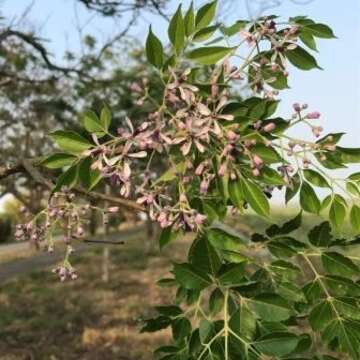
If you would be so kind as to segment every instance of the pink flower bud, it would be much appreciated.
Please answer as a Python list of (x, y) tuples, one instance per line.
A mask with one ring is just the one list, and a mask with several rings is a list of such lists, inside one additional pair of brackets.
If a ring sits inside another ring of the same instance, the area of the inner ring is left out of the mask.
[(107, 210), (108, 213), (117, 213), (119, 211), (119, 207), (117, 206), (112, 206), (114, 207), (109, 207)]
[(306, 115), (306, 118), (309, 119), (316, 119), (320, 118), (321, 114), (319, 112), (315, 111), (316, 112), (312, 112)]
[(82, 235), (83, 237), (84, 232), (84, 228), (83, 228), (80, 226), (79, 226), (76, 231), (76, 234), (81, 237)]
[(236, 133), (231, 130), (229, 130), (226, 135), (227, 135), (227, 138), (231, 141), (236, 141), (239, 137)]
[(196, 175), (199, 176), (203, 173), (205, 167), (205, 163), (203, 162), (199, 164), (196, 169), (195, 172)]
[(207, 217), (205, 215), (198, 213), (197, 213), (194, 219), (195, 223), (198, 225), (202, 225), (206, 219)]
[(260, 168), (263, 164), (263, 162), (262, 157), (261, 159), (258, 155), (254, 155), (252, 159), (252, 161), (254, 165), (256, 168)]
[(222, 163), (220, 166), (219, 170), (218, 171), (218, 175), (220, 176), (224, 176), (226, 172), (227, 167), (226, 164), (227, 163)]
[(320, 136), (323, 130), (323, 128), (321, 127), (312, 127), (312, 131), (315, 136), (318, 137)]
[(263, 131), (265, 132), (269, 132), (268, 133), (273, 131), (276, 127), (276, 125), (275, 124), (271, 122), (272, 123), (269, 123), (263, 127)]
[(295, 103), (293, 104), (293, 108), (296, 112), (300, 112), (301, 111), (301, 107), (299, 103)]
[(131, 84), (130, 83), (129, 90), (134, 92), (141, 93), (143, 90), (138, 83), (135, 82)]
[(205, 179), (200, 183), (200, 192), (203, 194), (207, 193), (209, 185), (209, 181)]

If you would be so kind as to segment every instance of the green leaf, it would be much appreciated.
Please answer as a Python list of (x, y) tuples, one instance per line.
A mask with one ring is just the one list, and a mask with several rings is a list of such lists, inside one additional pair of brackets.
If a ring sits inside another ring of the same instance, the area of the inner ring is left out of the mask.
[(279, 258), (289, 258), (295, 255), (297, 251), (287, 244), (282, 242), (282, 238), (276, 238), (266, 244), (271, 254)]
[(240, 238), (221, 229), (217, 228), (210, 228), (206, 233), (207, 238), (210, 242), (216, 249), (225, 250), (235, 251), (240, 249), (239, 248), (244, 244), (244, 241)]
[(260, 187), (253, 182), (245, 179), (243, 176), (240, 180), (243, 195), (246, 200), (257, 214), (264, 216), (269, 216), (270, 208), (268, 200), (263, 192)]
[(338, 341), (340, 350), (342, 350), (350, 354), (353, 359), (359, 359), (360, 355), (360, 327), (358, 322), (356, 322), (335, 317), (333, 320), (325, 330), (323, 334), (323, 337), (326, 342), (329, 342), (335, 339), (339, 340)]
[(69, 165), (72, 165), (77, 158), (76, 156), (70, 154), (64, 153), (56, 153), (49, 156), (43, 160), (41, 162), (42, 165), (50, 169), (57, 169), (62, 168)]
[(172, 18), (169, 25), (168, 32), (169, 38), (177, 54), (178, 53), (179, 54), (182, 50), (184, 46), (185, 36), (185, 27), (181, 9), (181, 4), (180, 4), (176, 12)]
[(315, 186), (326, 188), (331, 188), (327, 180), (319, 173), (311, 169), (305, 169), (307, 170), (303, 170), (303, 172), (305, 179)]
[(245, 28), (248, 23), (248, 21), (242, 20), (238, 20), (232, 25), (227, 27), (223, 26), (221, 28), (222, 33), (225, 35), (230, 37), (237, 34), (243, 29)]
[(110, 108), (105, 104), (102, 109), (101, 112), (100, 117), (100, 121), (102, 128), (106, 131), (104, 132), (108, 132), (112, 120), (112, 116)]
[(360, 188), (359, 186), (360, 184), (356, 184), (356, 185), (352, 182), (347, 182), (346, 185), (346, 190), (350, 193), (356, 196), (360, 197)]
[(316, 24), (310, 24), (305, 26), (304, 28), (308, 31), (314, 36), (320, 38), (324, 38), (328, 39), (332, 38), (336, 38), (331, 28), (324, 24), (318, 23)]
[(146, 53), (148, 61), (154, 66), (158, 68), (162, 67), (164, 61), (163, 48), (161, 41), (156, 37), (152, 31), (152, 29), (150, 25), (148, 36), (146, 42)]
[(276, 274), (280, 276), (289, 280), (296, 280), (301, 273), (301, 272), (300, 268), (293, 264), (289, 262), (282, 260), (276, 260), (270, 264), (269, 269)]
[(53, 190), (52, 189), (52, 193), (54, 193), (60, 190), (64, 186), (71, 188), (76, 185), (78, 178), (78, 168), (76, 165), (71, 167), (58, 177), (56, 184)]
[(176, 342), (178, 342), (182, 340), (186, 337), (191, 334), (192, 327), (190, 322), (187, 318), (183, 317), (178, 319), (177, 319), (171, 323), (172, 329), (173, 337)]
[(267, 334), (263, 336), (256, 340), (254, 344), (257, 350), (262, 353), (266, 355), (280, 357), (290, 354), (294, 350), (295, 350), (299, 342), (300, 338), (296, 335), (291, 333), (283, 332), (275, 332), (273, 333)]
[(174, 272), (176, 280), (186, 289), (191, 289), (200, 290), (205, 288), (211, 284), (211, 280), (207, 275), (193, 267), (191, 264), (184, 263), (182, 264), (174, 264)]
[(354, 173), (349, 176), (348, 179), (352, 180), (353, 181), (360, 183), (360, 172), (356, 173)]
[(328, 275), (323, 278), (326, 284), (326, 285), (331, 293), (336, 295), (337, 296), (345, 296), (347, 295), (359, 297), (360, 295), (360, 285), (347, 278), (342, 277), (340, 276), (332, 275)]
[(187, 54), (187, 57), (192, 60), (201, 64), (206, 65), (211, 65), (216, 63), (224, 58), (233, 52), (235, 48), (223, 47), (218, 46), (214, 47), (204, 47), (193, 50)]
[(221, 265), (221, 261), (219, 256), (217, 252), (210, 242), (208, 241), (206, 237), (201, 236), (196, 239), (193, 243), (189, 251), (189, 261), (193, 266), (202, 271), (206, 273), (210, 273), (215, 275), (219, 269)]
[(354, 204), (350, 212), (350, 220), (353, 230), (358, 234), (360, 234), (360, 207)]
[(343, 204), (343, 203), (339, 201), (335, 198), (332, 202), (330, 209), (329, 216), (330, 220), (332, 224), (336, 229), (340, 228), (343, 224), (346, 214), (346, 209)]
[(161, 315), (171, 317), (176, 317), (182, 314), (184, 314), (183, 313), (182, 309), (178, 306), (174, 305), (170, 305), (168, 306), (156, 306), (155, 308), (157, 312)]
[(89, 133), (93, 133), (97, 135), (99, 137), (101, 137), (105, 135), (104, 128), (101, 123), (99, 118), (98, 117), (94, 111), (89, 110), (84, 113), (83, 118), (83, 124), (85, 128)]
[(285, 223), (280, 227), (279, 226), (274, 224), (267, 229), (266, 230), (266, 234), (271, 237), (272, 237), (276, 235), (283, 235), (288, 234), (296, 230), (301, 226), (302, 222), (302, 211), (300, 211), (294, 218)]
[(242, 192), (242, 188), (240, 182), (237, 180), (230, 180), (229, 183), (228, 187), (230, 199), (234, 206), (235, 206), (240, 210), (242, 210), (244, 205), (244, 201)]
[(217, 1), (213, 1), (207, 4), (206, 4), (199, 9), (196, 15), (195, 23), (196, 29), (197, 30), (199, 30), (203, 28), (208, 26), (214, 18), (216, 13)]
[(211, 340), (212, 337), (215, 336), (215, 330), (214, 323), (211, 322), (205, 319), (202, 319), (199, 326), (199, 333), (200, 339), (203, 344)]
[(336, 252), (324, 252), (321, 257), (323, 265), (327, 272), (334, 275), (338, 275), (346, 277), (351, 277), (359, 274), (359, 269), (357, 265), (348, 258), (341, 254)]
[(261, 170), (260, 177), (259, 177), (265, 184), (278, 186), (281, 185), (286, 185), (286, 183), (281, 175), (275, 170), (267, 166), (264, 166)]
[(171, 278), (164, 278), (157, 281), (157, 285), (160, 287), (165, 288), (172, 287), (176, 285), (176, 283), (175, 279)]
[(288, 186), (286, 189), (285, 198), (285, 203), (287, 204), (298, 192), (300, 188), (301, 183), (300, 182), (300, 178), (298, 174), (295, 174), (292, 178), (292, 186)]
[(338, 146), (336, 148), (336, 152), (340, 154), (342, 162), (346, 164), (353, 163), (360, 163), (360, 148), (346, 148)]
[(313, 330), (318, 331), (322, 330), (332, 321), (336, 314), (334, 312), (333, 308), (331, 304), (328, 300), (323, 301), (313, 308), (309, 315), (309, 321), (313, 329)]
[(91, 147), (93, 145), (89, 141), (80, 135), (73, 131), (64, 131), (60, 130), (54, 132), (49, 135), (57, 144), (61, 149), (67, 152), (74, 154), (78, 154), (83, 152)]
[(249, 301), (253, 309), (261, 319), (270, 322), (276, 322), (286, 320), (291, 316), (292, 310), (287, 301), (278, 295), (276, 294), (271, 294), (265, 293), (257, 296)]
[(209, 308), (210, 312), (213, 316), (217, 314), (223, 309), (224, 303), (224, 295), (220, 289), (218, 288), (216, 288), (211, 294), (209, 300)]
[(83, 186), (89, 191), (93, 189), (99, 182), (102, 178), (102, 175), (100, 171), (91, 169), (92, 160), (91, 157), (86, 157), (88, 158), (83, 159), (79, 165), (78, 168), (78, 172), (79, 178)]
[(160, 250), (161, 250), (173, 239), (172, 234), (172, 227), (170, 226), (163, 229), (162, 230), (159, 238), (159, 242)]
[(331, 244), (332, 239), (331, 228), (329, 222), (324, 222), (316, 226), (309, 232), (308, 237), (311, 244), (318, 247), (326, 247)]
[(156, 332), (163, 329), (167, 328), (171, 323), (171, 319), (167, 317), (163, 316), (159, 316), (159, 317), (153, 319), (149, 319), (145, 321), (145, 323), (140, 332), (142, 333), (147, 332)]
[(310, 70), (314, 68), (322, 69), (318, 66), (318, 65), (315, 58), (305, 50), (299, 46), (295, 48), (296, 49), (286, 51), (285, 54), (291, 64), (298, 68), (302, 70)]
[(274, 148), (261, 144), (257, 144), (251, 148), (251, 152), (257, 155), (262, 158), (266, 164), (271, 164), (278, 163), (282, 160), (280, 156)]
[(321, 206), (321, 204), (315, 192), (311, 186), (306, 182), (304, 181), (302, 185), (301, 184), (300, 195), (300, 204), (303, 210), (312, 213), (318, 214), (320, 210)]
[(351, 297), (335, 297), (337, 298), (333, 298), (332, 303), (334, 307), (335, 307), (338, 313), (347, 318), (355, 320), (360, 320), (359, 304), (357, 300)]
[(321, 296), (322, 296), (324, 292), (322, 287), (318, 279), (316, 279), (306, 284), (302, 289), (305, 296), (309, 303), (312, 304), (318, 301)]
[(320, 144), (328, 143), (337, 144), (341, 139), (345, 133), (330, 133), (328, 134), (316, 141), (316, 143), (322, 143)]
[(221, 268), (219, 273), (217, 276), (219, 283), (223, 286), (235, 286), (240, 284), (244, 281), (244, 277), (243, 279), (245, 268), (246, 262), (241, 262), (243, 263), (233, 264), (229, 264), (225, 265)]
[(229, 321), (229, 325), (233, 332), (248, 340), (252, 340), (256, 332), (257, 321), (254, 315), (250, 310), (243, 300), (239, 305), (239, 308), (234, 312)]
[(214, 25), (202, 29), (198, 31), (194, 34), (193, 41), (197, 42), (201, 42), (209, 39), (215, 32), (218, 28), (218, 25)]
[(184, 161), (185, 162), (181, 162), (175, 165), (175, 167), (172, 167), (160, 176), (154, 183), (155, 184), (159, 183), (160, 182), (169, 182), (175, 179), (180, 174), (184, 174), (186, 170), (186, 162)]
[(184, 20), (185, 33), (187, 37), (188, 37), (193, 34), (193, 33), (195, 30), (195, 19), (193, 3), (192, 1), (191, 3), (188, 10), (185, 15)]
[(312, 50), (317, 51), (316, 43), (314, 37), (310, 31), (306, 31), (306, 29), (304, 28), (300, 30), (302, 31), (301, 32), (299, 36), (300, 40), (307, 46)]
[(294, 282), (290, 282), (284, 281), (285, 282), (278, 283), (277, 286), (277, 290), (279, 294), (279, 295), (292, 302), (300, 302), (305, 303), (306, 301), (305, 297), (303, 293), (299, 287)]

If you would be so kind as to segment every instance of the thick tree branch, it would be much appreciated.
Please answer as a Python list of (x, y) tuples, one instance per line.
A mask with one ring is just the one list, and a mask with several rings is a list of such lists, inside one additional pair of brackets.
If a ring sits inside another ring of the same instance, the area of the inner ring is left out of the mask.
[[(54, 185), (52, 181), (44, 177), (36, 167), (39, 161), (35, 160), (30, 160), (26, 159), (19, 163), (12, 166), (4, 165), (0, 166), (0, 180), (7, 178), (7, 177), (15, 174), (24, 173), (28, 174), (36, 182), (45, 186), (50, 190), (52, 189)], [(101, 193), (95, 192), (90, 192), (80, 187), (76, 187), (71, 190), (85, 197), (97, 200), (107, 201), (113, 204), (131, 209), (138, 211), (145, 211), (144, 207), (136, 203), (135, 201), (106, 195)]]

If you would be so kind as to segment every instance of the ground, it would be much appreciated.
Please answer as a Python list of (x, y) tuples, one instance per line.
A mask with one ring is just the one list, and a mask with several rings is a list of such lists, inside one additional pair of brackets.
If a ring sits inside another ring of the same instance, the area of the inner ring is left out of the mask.
[(161, 289), (156, 284), (157, 280), (168, 273), (170, 266), (170, 259), (180, 259), (186, 252), (188, 242), (182, 241), (170, 246), (163, 254), (156, 250), (149, 256), (142, 251), (144, 238), (140, 236), (124, 246), (111, 246), (111, 261), (110, 280), (107, 284), (101, 280), (102, 262), (102, 248), (96, 248), (73, 259), (81, 277), (76, 281), (60, 283), (49, 269), (33, 272), (16, 280), (10, 281), (0, 286), (0, 359), (34, 359), (38, 360), (77, 359), (93, 360), (98, 359), (142, 360), (151, 359), (154, 346), (165, 342), (170, 334), (166, 331), (155, 334), (139, 334), (141, 319), (152, 315), (152, 306), (170, 301), (169, 289)]
[[(0, 285), (0, 360), (99, 360), (117, 359), (122, 360), (149, 360), (153, 358), (152, 351), (156, 345), (164, 344), (171, 335), (167, 330), (153, 334), (139, 334), (142, 319), (153, 315), (152, 307), (156, 305), (170, 303), (172, 295), (168, 288), (162, 289), (155, 284), (161, 277), (168, 276), (172, 261), (180, 261), (185, 257), (190, 241), (186, 238), (173, 242), (161, 253), (156, 246), (150, 255), (145, 254), (144, 246), (145, 236), (137, 235), (122, 245), (111, 245), (111, 259), (110, 280), (107, 284), (102, 281), (102, 247), (98, 246), (74, 256), (74, 263), (80, 274), (79, 280), (63, 283), (59, 282), (49, 268), (32, 272)], [(267, 224), (252, 216), (242, 218), (242, 225), (235, 219), (228, 219), (229, 224), (236, 224), (240, 231), (247, 232), (249, 228), (263, 229)], [(305, 224), (300, 233), (305, 234), (315, 221), (319, 220), (312, 216), (306, 218)], [(287, 219), (293, 214), (287, 214)]]

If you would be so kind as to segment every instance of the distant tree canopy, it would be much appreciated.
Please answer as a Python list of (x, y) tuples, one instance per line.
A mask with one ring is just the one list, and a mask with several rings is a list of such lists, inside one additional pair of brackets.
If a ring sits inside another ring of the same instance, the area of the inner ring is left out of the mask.
[[(167, 1), (109, 1), (75, 0), (84, 4), (89, 11), (95, 11), (102, 15), (110, 17), (124, 16), (126, 20), (117, 34), (109, 34), (108, 40), (102, 43), (93, 36), (85, 34), (82, 35), (81, 53), (67, 52), (63, 54), (63, 61), (53, 58), (48, 49), (49, 44), (37, 34), (20, 24), (10, 23), (5, 13), (0, 21), (0, 139), (0, 165), (18, 163), (27, 158), (34, 158), (49, 152), (52, 146), (47, 136), (50, 130), (69, 126), (75, 128), (79, 125), (79, 118), (85, 109), (100, 110), (105, 102), (111, 107), (114, 115), (114, 127), (118, 126), (124, 113), (131, 114), (135, 111), (139, 118), (139, 107), (135, 109), (134, 104), (139, 98), (128, 90), (131, 85), (141, 80), (145, 71), (143, 52), (136, 49), (137, 45), (136, 41), (128, 41), (128, 32), (135, 23), (135, 19), (140, 11), (155, 11), (160, 14)], [(25, 173), (14, 179), (3, 179), (0, 184), (0, 198), (9, 193), (35, 212), (40, 208), (45, 188), (39, 184), (29, 174)]]
[(117, 1), (105, 0), (76, 0), (83, 4), (89, 9), (97, 12), (105, 16), (117, 16), (127, 14), (131, 12), (142, 10), (144, 9), (159, 13), (159, 14), (163, 15), (163, 9), (168, 2), (168, 0), (127, 0), (125, 1), (121, 0)]

